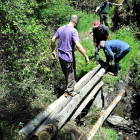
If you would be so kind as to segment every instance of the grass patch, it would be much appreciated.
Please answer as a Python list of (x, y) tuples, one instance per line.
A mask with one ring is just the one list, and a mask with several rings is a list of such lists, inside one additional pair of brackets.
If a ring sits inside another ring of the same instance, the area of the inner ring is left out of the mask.
[(95, 140), (103, 140), (101, 139), (110, 140), (118, 140), (119, 138), (119, 137), (116, 131), (113, 129), (106, 128), (102, 127), (100, 131), (96, 133), (95, 138)]
[[(79, 79), (85, 74), (97, 66), (97, 64), (94, 58), (95, 48), (93, 44), (92, 36), (89, 33), (93, 27), (93, 23), (95, 20), (99, 20), (99, 17), (94, 14), (88, 14), (88, 15), (84, 12), (76, 11), (71, 8), (67, 5), (63, 4), (61, 6), (57, 3), (51, 7), (48, 4), (48, 8), (39, 9), (38, 4), (33, 5), (27, 4), (27, 5), (19, 1), (19, 4), (12, 3), (8, 3), (10, 8), (6, 12), (7, 4), (3, 11), (4, 16), (3, 22), (5, 19), (5, 30), (3, 27), (3, 33), (6, 33), (10, 35), (8, 42), (4, 44), (2, 52), (5, 50), (5, 61), (2, 60), (2, 64), (5, 69), (0, 75), (1, 79), (0, 100), (1, 106), (0, 108), (1, 112), (0, 133), (2, 130), (2, 135), (0, 135), (0, 139), (10, 140), (8, 139), (16, 140), (18, 130), (22, 128), (24, 122), (24, 126), (28, 122), (44, 108), (45, 108), (57, 98), (62, 92), (64, 88), (65, 83), (63, 74), (59, 64), (58, 59), (54, 61), (50, 59), (51, 51), (49, 48), (50, 43), (50, 39), (53, 35), (53, 31), (65, 21), (67, 25), (69, 19), (72, 14), (77, 14), (80, 20), (77, 28), (80, 35), (81, 43), (90, 59), (90, 64), (86, 66), (85, 58), (77, 50), (75, 51), (77, 67), (77, 75)], [(120, 39), (127, 42), (131, 47), (131, 51), (125, 58), (120, 61), (121, 70), (121, 74), (119, 76), (115, 77), (105, 74), (103, 78), (104, 83), (112, 86), (124, 76), (130, 74), (131, 66), (136, 68), (132, 70), (136, 72), (134, 77), (136, 77), (134, 82), (139, 86), (140, 76), (139, 69), (140, 63), (138, 54), (139, 46), (139, 41), (134, 36), (135, 32), (128, 27), (124, 27), (116, 32), (111, 32), (111, 39)], [(41, 12), (37, 14), (28, 13), (26, 8), (32, 8)], [(104, 62), (106, 58), (103, 51), (101, 49), (100, 53), (100, 57)], [(20, 12), (14, 13), (12, 10), (20, 8)], [(9, 23), (12, 18), (14, 23)], [(114, 132), (110, 132), (114, 138)], [(108, 23), (111, 24), (111, 18)], [(50, 29), (46, 27), (46, 26), (50, 26)], [(91, 118), (90, 122), (91, 121), (95, 118)], [(56, 13), (60, 11), (61, 14)], [(66, 137), (70, 137), (67, 134)], [(18, 8), (14, 6), (19, 6)], [(19, 16), (14, 16), (17, 14)], [(89, 38), (86, 40), (85, 38)]]
[(79, 22), (77, 28), (79, 32), (83, 32), (82, 31), (86, 32), (90, 31), (90, 30), (93, 25), (94, 20), (95, 22), (95, 16), (94, 18), (93, 14), (88, 14), (88, 16), (85, 12), (81, 13), (83, 12), (78, 12), (78, 14), (77, 14), (79, 18)]

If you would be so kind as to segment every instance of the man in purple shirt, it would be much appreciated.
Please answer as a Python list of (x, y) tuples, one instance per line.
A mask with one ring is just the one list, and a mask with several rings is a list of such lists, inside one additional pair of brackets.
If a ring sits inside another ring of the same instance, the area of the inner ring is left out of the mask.
[(74, 96), (75, 92), (73, 92), (74, 90), (75, 85), (76, 81), (76, 76), (75, 59), (74, 51), (75, 45), (81, 53), (85, 56), (86, 63), (89, 64), (89, 59), (85, 52), (83, 47), (82, 46), (79, 41), (79, 38), (77, 30), (74, 28), (76, 27), (78, 23), (78, 19), (77, 15), (73, 15), (70, 20), (69, 24), (63, 26), (59, 28), (53, 37), (51, 41), (52, 54), (52, 58), (56, 59), (55, 47), (55, 43), (56, 39), (59, 39), (58, 46), (58, 53), (59, 59), (61, 66), (63, 72), (65, 76), (66, 84), (65, 96)]

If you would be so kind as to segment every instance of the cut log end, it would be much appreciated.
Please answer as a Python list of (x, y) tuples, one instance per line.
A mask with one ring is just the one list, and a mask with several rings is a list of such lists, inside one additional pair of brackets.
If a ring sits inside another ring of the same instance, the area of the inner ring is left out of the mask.
[(45, 131), (41, 131), (38, 136), (38, 139), (41, 140), (51, 140), (51, 136), (50, 135), (47, 131), (43, 130)]
[(25, 137), (26, 136), (22, 133), (18, 133), (18, 140), (23, 140)]

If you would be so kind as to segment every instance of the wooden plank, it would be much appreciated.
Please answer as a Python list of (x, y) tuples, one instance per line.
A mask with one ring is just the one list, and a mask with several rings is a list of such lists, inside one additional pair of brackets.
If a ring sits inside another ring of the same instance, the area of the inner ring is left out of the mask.
[(122, 89), (115, 99), (113, 101), (109, 106), (104, 112), (98, 120), (96, 124), (94, 125), (92, 129), (89, 133), (87, 137), (87, 140), (92, 140), (98, 130), (102, 125), (103, 123), (114, 108), (121, 99), (125, 92), (125, 91), (126, 90)]
[(86, 106), (94, 97), (99, 89), (102, 87), (103, 83), (103, 81), (102, 81), (98, 83), (91, 92), (82, 103), (78, 108), (75, 113), (72, 117), (71, 120), (75, 120), (77, 117)]
[[(47, 131), (50, 135), (51, 138), (55, 135), (60, 128), (64, 125), (66, 121), (70, 116), (78, 105), (88, 92), (92, 89), (94, 85), (98, 82), (105, 72), (105, 69), (102, 68), (84, 87), (80, 90), (80, 93), (73, 97), (72, 98), (72, 99), (67, 105), (58, 115), (56, 114), (57, 115), (55, 119), (51, 120), (46, 119), (46, 121), (35, 131), (35, 135), (37, 135), (38, 136), (41, 131)], [(49, 126), (48, 124), (49, 122)]]

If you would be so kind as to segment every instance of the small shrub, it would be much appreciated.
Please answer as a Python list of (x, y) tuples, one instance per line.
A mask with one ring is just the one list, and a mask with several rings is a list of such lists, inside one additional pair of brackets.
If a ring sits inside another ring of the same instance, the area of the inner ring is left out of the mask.
[[(133, 79), (131, 79), (131, 83), (136, 89), (136, 90), (140, 91), (140, 69), (139, 71), (140, 67), (140, 55), (139, 56), (134, 59), (136, 60), (133, 60), (133, 64), (131, 69), (132, 71), (131, 76), (132, 74)], [(140, 52), (138, 53), (140, 54)]]

